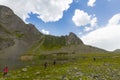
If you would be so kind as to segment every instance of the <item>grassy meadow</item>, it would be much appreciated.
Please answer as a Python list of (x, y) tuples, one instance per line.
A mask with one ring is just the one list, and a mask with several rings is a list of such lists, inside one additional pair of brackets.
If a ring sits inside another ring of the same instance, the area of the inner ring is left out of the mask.
[[(42, 55), (35, 59), (30, 61), (26, 61), (24, 62), (28, 64), (25, 67), (14, 70), (10, 70), (8, 74), (4, 78), (0, 72), (0, 80), (120, 80), (120, 54), (105, 53), (103, 54), (78, 54), (70, 55), (63, 53), (65, 54), (60, 55), (56, 57), (55, 55)], [(53, 65), (53, 60), (57, 61), (55, 65)], [(45, 69), (44, 63), (47, 62), (46, 67)]]

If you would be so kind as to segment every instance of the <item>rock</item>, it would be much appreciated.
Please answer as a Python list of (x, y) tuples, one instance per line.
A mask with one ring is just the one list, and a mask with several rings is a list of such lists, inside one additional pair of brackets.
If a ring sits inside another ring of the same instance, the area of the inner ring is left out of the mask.
[(105, 62), (104, 66), (110, 66), (110, 64), (106, 63)]
[(51, 75), (46, 75), (46, 78), (49, 78), (50, 76)]
[(82, 78), (78, 79), (81, 80), (82, 80)]
[(75, 67), (74, 66), (74, 70), (77, 70), (79, 68)]
[(82, 76), (83, 76), (83, 73), (81, 72), (76, 72), (75, 76), (77, 77)]
[(64, 74), (62, 77), (62, 80), (69, 80)]
[(27, 68), (23, 68), (22, 71), (22, 72), (26, 72), (27, 70)]
[(40, 75), (40, 72), (36, 72), (35, 75)]

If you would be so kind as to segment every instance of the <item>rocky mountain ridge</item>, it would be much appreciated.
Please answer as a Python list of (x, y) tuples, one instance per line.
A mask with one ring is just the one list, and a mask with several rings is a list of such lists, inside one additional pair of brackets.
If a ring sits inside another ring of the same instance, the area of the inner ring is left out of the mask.
[(58, 37), (59, 36), (45, 35), (43, 34), (36, 29), (34, 25), (30, 24), (26, 24), (16, 15), (14, 13), (10, 8), (4, 6), (0, 6), (0, 60), (1, 58), (0, 64), (1, 66), (6, 64), (9, 65), (13, 66), (14, 65), (19, 65), (19, 63), (17, 63), (21, 60), (19, 60), (20, 56), (25, 54), (27, 52), (32, 52), (26, 54), (37, 55), (42, 54), (47, 52), (48, 53), (54, 53), (61, 52), (72, 53), (70, 52), (77, 53), (89, 53), (96, 52), (94, 53), (105, 52), (107, 51), (93, 47), (84, 45), (84, 44), (75, 34), (71, 32), (70, 34), (66, 36), (62, 36)]
[(42, 37), (39, 35), (44, 35), (38, 31), (35, 27), (34, 25), (30, 24), (25, 24), (19, 17), (14, 14), (14, 13), (10, 8), (3, 6), (0, 5), (0, 60), (1, 58), (0, 64), (3, 65), (8, 64), (8, 65), (12, 63), (14, 64), (16, 60), (16, 64), (17, 63), (17, 59), (18, 61), (20, 55), (21, 55), (30, 47)]

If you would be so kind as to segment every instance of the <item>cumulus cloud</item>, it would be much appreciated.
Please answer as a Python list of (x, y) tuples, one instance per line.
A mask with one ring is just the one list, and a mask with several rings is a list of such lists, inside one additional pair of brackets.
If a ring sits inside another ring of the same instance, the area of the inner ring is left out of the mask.
[(88, 24), (89, 24), (90, 20), (90, 18), (91, 16), (87, 14), (89, 13), (87, 13), (82, 10), (76, 9), (73, 17), (72, 18), (72, 19), (76, 26), (84, 26)]
[[(82, 10), (76, 9), (73, 17), (72, 18), (73, 21), (77, 27), (84, 26), (85, 26), (85, 29), (84, 31), (89, 31), (94, 29), (95, 26), (96, 28), (97, 24), (97, 17), (94, 15), (90, 15), (86, 12), (85, 12)], [(86, 27), (86, 25), (90, 24), (88, 25), (91, 25)]]
[(49, 31), (44, 29), (42, 29), (42, 33), (48, 35), (49, 35)]
[(90, 25), (93, 27), (97, 26), (97, 17), (95, 17), (93, 18), (92, 19), (90, 22)]
[(109, 21), (107, 25), (103, 27), (89, 33), (89, 34), (82, 37), (81, 38), (85, 44), (91, 45), (94, 46), (105, 49), (111, 51), (112, 51), (116, 49), (120, 49), (120, 43), (119, 45), (120, 41), (120, 23), (119, 25), (120, 17), (120, 13), (115, 15), (109, 20)]
[(91, 31), (97, 28), (98, 27), (97, 22), (97, 17), (93, 17), (95, 18), (91, 19), (90, 24), (90, 26), (85, 26), (84, 31), (87, 32)]
[(63, 12), (69, 8), (71, 3), (74, 1), (72, 0), (34, 0), (36, 1), (32, 0), (18, 0), (20, 1), (14, 0), (0, 0), (0, 5), (4, 5), (10, 7), (14, 12), (16, 14), (22, 19), (25, 21), (25, 19), (29, 17), (28, 14), (29, 13), (31, 12), (40, 15), (37, 17), (41, 19), (45, 22), (48, 22), (57, 21), (62, 18), (63, 14)]
[(87, 5), (91, 7), (95, 6), (95, 4), (96, 0), (89, 0), (87, 4)]
[(113, 16), (109, 21), (109, 25), (116, 25), (120, 23), (120, 14), (117, 14)]
[(84, 32), (87, 32), (93, 30), (93, 27), (89, 27), (87, 25), (84, 29)]

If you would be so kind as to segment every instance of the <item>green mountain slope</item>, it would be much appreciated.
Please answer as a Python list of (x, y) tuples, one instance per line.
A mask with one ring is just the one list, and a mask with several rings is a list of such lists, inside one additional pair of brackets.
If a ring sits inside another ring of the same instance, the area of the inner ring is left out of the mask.
[(20, 61), (20, 58), (22, 61), (27, 60), (38, 60), (36, 61), (43, 60), (51, 60), (57, 58), (55, 59), (64, 60), (69, 59), (77, 57), (77, 54), (84, 53), (106, 53), (107, 51), (93, 47), (85, 45), (84, 44), (75, 34), (71, 32), (69, 35), (63, 36), (59, 36), (45, 35), (40, 32), (36, 29), (34, 25), (30, 24), (25, 24), (19, 17), (15, 15), (13, 11), (7, 7), (3, 6), (0, 6), (0, 60), (0, 65), (3, 66), (7, 64), (8, 65), (14, 67), (12, 66), (18, 65), (22, 65), (23, 62)]
[(71, 32), (69, 35), (63, 36), (55, 36), (47, 35), (43, 35), (40, 40), (29, 49), (25, 54), (21, 56), (21, 60), (24, 61), (40, 61), (40, 63), (43, 63), (44, 61), (48, 61), (48, 62), (55, 59), (55, 60), (59, 60), (61, 62), (67, 61), (68, 62), (72, 59), (76, 60), (77, 59), (80, 57), (79, 54), (90, 54), (95, 53), (93, 54), (97, 53), (95, 54), (104, 53), (110, 53), (106, 51), (101, 49), (86, 45), (84, 45), (84, 44), (75, 34)]
[(52, 49), (57, 49), (67, 46), (73, 45), (77, 45), (81, 44), (82, 46), (83, 42), (73, 33), (70, 33), (69, 36), (61, 36), (59, 37), (57, 36), (45, 35), (44, 40), (42, 44), (42, 48), (45, 49), (49, 49), (47, 50)]

